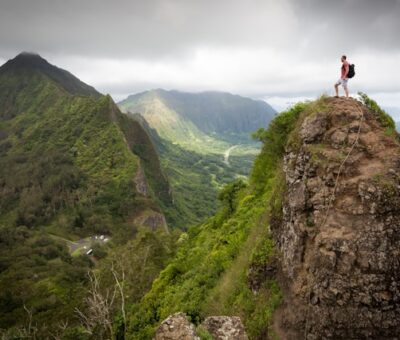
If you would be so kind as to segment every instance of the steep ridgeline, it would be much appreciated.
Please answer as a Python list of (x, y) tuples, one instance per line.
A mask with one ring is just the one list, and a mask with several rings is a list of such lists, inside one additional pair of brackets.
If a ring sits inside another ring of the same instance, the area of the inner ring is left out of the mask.
[(363, 94), (364, 105), (353, 99), (327, 99), (322, 107), (304, 118), (293, 136), (293, 143), (287, 147), (284, 159), (286, 189), (282, 213), (271, 226), (281, 253), (282, 282), (284, 289), (284, 303), (276, 316), (275, 329), (285, 339), (392, 339), (398, 336), (400, 323), (400, 235), (400, 139), (394, 129), (394, 122), (372, 101)]
[(216, 212), (216, 195), (221, 186), (233, 180), (238, 176), (248, 176), (255, 155), (259, 152), (260, 144), (251, 138), (252, 133), (268, 124), (275, 112), (267, 103), (221, 92), (187, 93), (175, 91), (154, 90), (130, 96), (119, 104), (120, 108), (139, 121), (156, 142), (156, 146), (161, 158), (162, 164), (170, 180), (175, 206), (173, 210), (166, 208), (167, 217), (173, 224), (185, 229), (202, 221)]
[[(6, 211), (10, 222), (14, 222), (13, 218), (28, 226), (37, 222), (33, 206), (29, 213), (18, 208), (18, 198), (37, 185), (41, 192), (34, 191), (50, 205), (51, 209), (37, 206), (38, 217), (42, 223), (56, 214), (58, 210), (82, 200), (76, 191), (93, 187), (91, 200), (95, 199), (102, 190), (108, 191), (123, 190), (127, 196), (130, 191), (142, 200), (152, 197), (161, 197), (168, 203), (168, 183), (161, 170), (156, 151), (148, 135), (137, 121), (128, 118), (121, 113), (110, 97), (101, 95), (91, 87), (83, 83), (68, 72), (51, 65), (47, 61), (35, 54), (22, 53), (1, 67), (0, 72), (1, 162), (1, 170), (5, 197), (2, 212)], [(67, 191), (58, 197), (51, 190)], [(67, 166), (71, 173), (65, 172), (63, 166)], [(37, 200), (36, 205), (44, 203)], [(52, 183), (45, 183), (51, 179)]]
[[(52, 65), (38, 55), (33, 53), (23, 52), (13, 59), (8, 61), (1, 67), (0, 74), (4, 75), (17, 74), (21, 74), (21, 72), (29, 73), (34, 71), (39, 73), (56, 83), (69, 93), (73, 95), (88, 96), (93, 96), (98, 97), (102, 95), (92, 87), (84, 83), (67, 71)], [(12, 110), (14, 107), (11, 102), (12, 96), (8, 97), (9, 106), (4, 107), (3, 110), (2, 115), (12, 115)], [(2, 93), (2, 98), (5, 99), (5, 92)], [(8, 95), (12, 95), (11, 91)]]
[(226, 165), (220, 158), (220, 156), (211, 154), (206, 155), (183, 149), (183, 148), (159, 137), (155, 129), (150, 128), (150, 126), (140, 114), (129, 115), (128, 121), (131, 117), (143, 126), (150, 136), (160, 156), (163, 169), (168, 178), (171, 189), (170, 194), (174, 204), (164, 204), (164, 200), (160, 202), (168, 222), (175, 227), (186, 230), (191, 226), (203, 222), (208, 217), (215, 213), (217, 202), (216, 198), (218, 189), (222, 184), (230, 182), (239, 174), (243, 176), (247, 175), (247, 171), (243, 165), (239, 167), (236, 159), (233, 167)]
[(215, 216), (181, 236), (176, 256), (154, 282), (152, 288), (131, 311), (129, 329), (130, 339), (151, 339), (160, 325), (157, 333), (166, 329), (164, 320), (175, 313), (182, 312), (198, 327), (195, 331), (207, 338), (202, 326), (208, 317), (221, 315), (241, 317), (249, 339), (392, 339), (397, 336), (400, 324), (399, 301), (400, 195), (400, 143), (391, 118), (366, 96), (362, 94), (361, 101), (323, 97), (315, 102), (301, 103), (278, 115), (270, 124), (268, 130), (259, 130), (257, 136), (263, 145), (260, 155), (255, 159), (248, 186), (239, 180), (225, 187), (218, 195), (222, 206)]
[[(14, 329), (11, 338), (34, 330), (25, 327), (31, 314), (37, 338), (46, 338), (51, 332), (60, 330), (60, 324), (69, 323), (71, 330), (77, 321), (74, 309), (82, 306), (88, 277), (87, 272), (94, 264), (86, 254), (90, 247), (90, 236), (105, 234), (109, 243), (93, 247), (93, 256), (98, 259), (118, 249), (122, 252), (126, 243), (142, 230), (165, 230), (167, 225), (157, 202), (170, 205), (169, 185), (161, 170), (156, 150), (146, 132), (138, 122), (122, 114), (109, 96), (104, 96), (69, 73), (50, 64), (38, 55), (24, 53), (0, 66), (0, 329)], [(135, 251), (128, 252), (125, 258), (134, 266)], [(150, 276), (139, 284), (143, 293), (151, 280)], [(164, 264), (159, 257), (154, 265), (152, 275)], [(138, 240), (134, 249), (146, 248)], [(143, 243), (152, 238), (142, 236)]]

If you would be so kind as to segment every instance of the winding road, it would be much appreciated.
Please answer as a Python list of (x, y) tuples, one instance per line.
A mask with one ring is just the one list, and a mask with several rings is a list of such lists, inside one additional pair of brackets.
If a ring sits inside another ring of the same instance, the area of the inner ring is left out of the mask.
[(229, 165), (229, 158), (231, 151), (240, 146), (241, 145), (235, 145), (233, 146), (232, 146), (225, 151), (224, 156), (224, 163), (228, 165)]

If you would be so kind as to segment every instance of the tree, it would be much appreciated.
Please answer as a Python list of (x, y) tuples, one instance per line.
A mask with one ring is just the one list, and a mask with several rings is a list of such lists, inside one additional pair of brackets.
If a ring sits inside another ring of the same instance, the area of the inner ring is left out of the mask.
[[(105, 289), (102, 289), (98, 275), (95, 271), (88, 272), (89, 282), (90, 282), (89, 286), (88, 295), (85, 299), (86, 311), (84, 312), (78, 309), (76, 311), (81, 321), (81, 324), (87, 334), (97, 339), (109, 339), (113, 338), (113, 327), (114, 316), (119, 308), (121, 312), (124, 332), (126, 323), (125, 296), (124, 288), (125, 282), (125, 273), (122, 268), (121, 274), (117, 272), (113, 262), (110, 269), (114, 280), (114, 285)], [(117, 298), (119, 294), (119, 299)]]
[(246, 184), (240, 179), (238, 179), (224, 186), (222, 190), (218, 193), (218, 198), (224, 205), (228, 211), (229, 215), (233, 213), (236, 207), (236, 202), (237, 196), (240, 190), (246, 187)]

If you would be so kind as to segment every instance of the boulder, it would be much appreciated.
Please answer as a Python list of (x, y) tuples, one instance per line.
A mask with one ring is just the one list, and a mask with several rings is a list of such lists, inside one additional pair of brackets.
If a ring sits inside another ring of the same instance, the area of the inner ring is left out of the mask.
[(301, 127), (300, 132), (300, 136), (305, 143), (310, 143), (319, 141), (325, 132), (327, 128), (327, 119), (325, 114), (317, 112), (316, 114), (307, 117), (304, 121)]
[(215, 340), (248, 340), (248, 337), (246, 333), (243, 325), (241, 321), (240, 317), (234, 316), (211, 316), (206, 318), (202, 325), (211, 335)]
[(188, 321), (187, 317), (184, 313), (180, 312), (172, 315), (163, 321), (157, 330), (154, 340), (200, 340), (196, 333), (194, 325)]

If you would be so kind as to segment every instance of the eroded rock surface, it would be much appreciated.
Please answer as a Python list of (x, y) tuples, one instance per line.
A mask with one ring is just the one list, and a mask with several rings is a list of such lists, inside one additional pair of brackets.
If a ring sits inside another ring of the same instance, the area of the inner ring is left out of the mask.
[(240, 317), (234, 316), (212, 316), (205, 319), (205, 320), (202, 324), (204, 328), (208, 331), (215, 340), (248, 340), (248, 338), (243, 325), (241, 321)]
[[(204, 320), (204, 321), (200, 326), (210, 334), (214, 340), (248, 340), (248, 338), (244, 327), (239, 316), (210, 316)], [(181, 312), (172, 315), (163, 321), (157, 330), (154, 340), (200, 340), (200, 337), (196, 333), (195, 326), (189, 322), (185, 314)]]
[[(329, 109), (305, 119), (299, 133), (301, 148), (286, 151), (284, 166), (287, 188), (281, 221), (275, 221), (271, 227), (282, 256), (280, 262), (282, 276), (280, 280), (284, 291), (285, 301), (276, 315), (274, 326), (282, 339), (400, 339), (400, 146), (397, 136), (388, 136), (378, 122), (375, 114), (353, 99), (328, 99)], [(358, 137), (358, 142), (342, 168), (336, 189), (335, 185), (340, 166)]]
[(137, 171), (134, 181), (136, 185), (136, 191), (140, 194), (146, 197), (149, 197), (150, 194), (146, 179), (146, 178), (142, 165), (140, 164)]
[(193, 324), (189, 322), (185, 314), (183, 313), (177, 313), (170, 316), (162, 322), (156, 332), (154, 340), (201, 340), (196, 334), (195, 328)]

